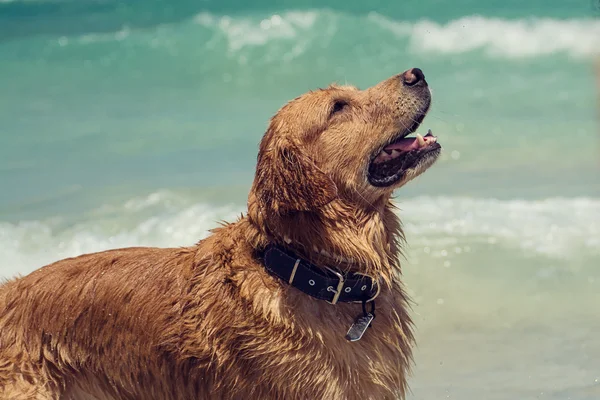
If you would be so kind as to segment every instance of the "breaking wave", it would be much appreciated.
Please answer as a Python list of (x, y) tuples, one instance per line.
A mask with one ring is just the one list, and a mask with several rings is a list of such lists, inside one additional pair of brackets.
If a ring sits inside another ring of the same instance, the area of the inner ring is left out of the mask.
[[(453, 197), (422, 197), (402, 201), (398, 204), (409, 242), (409, 252), (431, 247), (467, 249), (478, 244), (497, 246), (514, 251), (560, 259), (577, 255), (598, 255), (600, 247), (600, 200), (581, 198), (574, 199), (560, 198), (535, 201), (480, 199)], [(181, 246), (190, 245), (205, 237), (210, 229), (215, 227), (220, 220), (233, 221), (243, 210), (243, 206), (233, 205), (216, 207), (208, 204), (195, 204), (173, 192), (161, 191), (142, 198), (134, 198), (119, 206), (106, 206), (94, 211), (72, 223), (62, 218), (12, 223), (0, 222), (0, 276), (11, 276), (18, 273), (25, 273), (55, 260), (80, 254), (120, 247), (135, 246)]]

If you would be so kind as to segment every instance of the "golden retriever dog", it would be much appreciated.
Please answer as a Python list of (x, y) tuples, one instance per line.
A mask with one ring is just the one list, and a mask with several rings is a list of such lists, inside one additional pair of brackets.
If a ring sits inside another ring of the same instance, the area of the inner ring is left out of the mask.
[(0, 399), (93, 399), (171, 400), (180, 399), (396, 399), (405, 397), (413, 342), (408, 298), (402, 284), (398, 256), (404, 236), (391, 199), (392, 192), (433, 165), (441, 150), (434, 135), (413, 135), (429, 109), (432, 96), (421, 70), (413, 68), (365, 90), (336, 85), (304, 94), (285, 105), (274, 115), (260, 144), (255, 178), (249, 194), (247, 212), (234, 222), (223, 224), (194, 246), (177, 248), (127, 248), (84, 255), (59, 261), (0, 286)]

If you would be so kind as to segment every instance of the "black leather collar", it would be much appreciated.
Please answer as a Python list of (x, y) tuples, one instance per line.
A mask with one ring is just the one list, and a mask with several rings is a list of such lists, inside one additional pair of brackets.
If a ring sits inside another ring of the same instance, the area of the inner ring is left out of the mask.
[(348, 275), (327, 267), (320, 268), (299, 257), (289, 250), (276, 245), (271, 245), (264, 250), (264, 263), (267, 271), (299, 290), (313, 297), (335, 304), (339, 302), (359, 302), (363, 303), (371, 301), (379, 294), (379, 284), (370, 277), (356, 273)]

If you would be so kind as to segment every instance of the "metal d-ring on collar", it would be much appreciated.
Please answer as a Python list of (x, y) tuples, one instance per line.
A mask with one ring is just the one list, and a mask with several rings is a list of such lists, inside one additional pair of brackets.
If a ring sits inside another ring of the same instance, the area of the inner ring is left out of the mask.
[(362, 303), (371, 302), (380, 294), (380, 286), (374, 278), (362, 273), (353, 273), (346, 275), (329, 267), (325, 267), (325, 270), (312, 264), (293, 253), (289, 250), (276, 245), (271, 245), (265, 249), (263, 257), (265, 267), (267, 271), (281, 279), (297, 289), (313, 297), (335, 304), (339, 302), (347, 302)]
[[(357, 275), (361, 275), (370, 278), (373, 283), (374, 281), (377, 290), (376, 291), (374, 295), (370, 298), (364, 301), (355, 301), (365, 304), (363, 303), (368, 303), (374, 301), (379, 295), (381, 290), (381, 286), (379, 284), (376, 279), (371, 276), (370, 275), (358, 272), (355, 272), (352, 274)], [(361, 290), (366, 290), (366, 287), (361, 287)]]

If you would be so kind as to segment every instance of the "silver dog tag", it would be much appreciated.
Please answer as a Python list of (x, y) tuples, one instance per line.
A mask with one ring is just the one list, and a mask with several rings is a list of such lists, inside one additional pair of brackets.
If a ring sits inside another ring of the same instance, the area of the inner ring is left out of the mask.
[(348, 331), (346, 335), (346, 339), (353, 342), (360, 340), (370, 325), (374, 318), (374, 316), (372, 313), (368, 313), (365, 315), (361, 315), (357, 318)]

